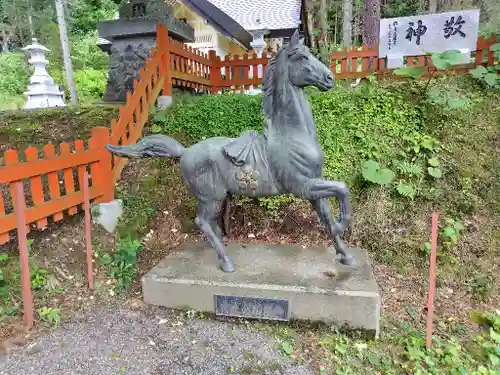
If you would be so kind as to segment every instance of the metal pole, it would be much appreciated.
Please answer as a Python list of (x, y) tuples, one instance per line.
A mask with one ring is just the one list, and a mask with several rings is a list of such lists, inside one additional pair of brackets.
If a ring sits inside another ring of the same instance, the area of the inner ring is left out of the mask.
[(77, 99), (76, 88), (73, 74), (72, 63), (70, 52), (69, 42), (68, 41), (66, 24), (65, 20), (63, 4), (61, 0), (55, 0), (56, 9), (61, 41), (65, 69), (68, 86), (70, 93), (70, 98), (71, 104), (76, 105), (77, 103)]

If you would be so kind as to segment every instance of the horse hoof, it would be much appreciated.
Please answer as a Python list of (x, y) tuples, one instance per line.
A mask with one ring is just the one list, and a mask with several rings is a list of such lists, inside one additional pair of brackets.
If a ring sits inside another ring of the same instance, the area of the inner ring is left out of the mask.
[(229, 273), (231, 273), (235, 271), (235, 268), (232, 261), (229, 257), (230, 256), (224, 256), (222, 260), (223, 262), (221, 268), (224, 272)]
[(355, 258), (351, 255), (346, 255), (341, 257), (340, 262), (342, 265), (349, 266), (354, 266), (356, 263)]

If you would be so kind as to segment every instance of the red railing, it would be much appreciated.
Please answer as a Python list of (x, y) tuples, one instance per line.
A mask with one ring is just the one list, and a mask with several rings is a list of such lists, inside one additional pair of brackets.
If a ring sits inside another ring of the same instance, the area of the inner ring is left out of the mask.
[[(388, 69), (386, 58), (378, 58), (378, 46), (370, 49), (367, 45), (360, 47), (355, 47), (345, 48), (340, 51), (332, 53), (331, 58), (331, 69), (337, 79), (364, 78), (373, 75), (383, 75), (390, 78), (398, 78), (395, 76), (386, 74), (392, 72), (392, 69)], [(476, 50), (472, 52), (471, 57), (472, 63), (457, 66), (449, 69), (455, 73), (466, 72), (474, 68), (479, 65), (493, 65), (494, 61), (494, 52), (490, 50), (490, 47), (497, 42), (497, 38), (493, 36), (488, 39), (481, 37), (477, 39)], [(405, 57), (405, 63), (409, 66), (416, 66), (434, 68), (431, 56), (423, 55), (419, 56), (409, 56)]]

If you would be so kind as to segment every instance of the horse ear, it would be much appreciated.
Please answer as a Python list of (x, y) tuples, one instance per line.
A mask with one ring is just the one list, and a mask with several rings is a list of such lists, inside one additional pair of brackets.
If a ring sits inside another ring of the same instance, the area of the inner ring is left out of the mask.
[(299, 30), (297, 29), (296, 29), (293, 35), (290, 40), (290, 46), (295, 46), (299, 44), (300, 42)]

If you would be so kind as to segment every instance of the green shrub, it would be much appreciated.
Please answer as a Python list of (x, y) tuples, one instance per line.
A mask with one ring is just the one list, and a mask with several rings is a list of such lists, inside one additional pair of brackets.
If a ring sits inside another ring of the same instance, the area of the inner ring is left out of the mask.
[(75, 77), (75, 81), (79, 98), (79, 100), (84, 102), (90, 100), (94, 99), (101, 98), (105, 92), (107, 76), (107, 71), (103, 70), (86, 69), (86, 70), (77, 71), (74, 75)]
[(247, 129), (262, 129), (263, 118), (260, 113), (261, 96), (252, 96), (241, 94), (211, 95), (195, 96), (190, 100), (185, 100), (174, 106), (167, 112), (159, 113), (156, 117), (157, 125), (161, 125), (163, 132), (167, 133), (182, 132), (194, 142), (197, 142), (205, 138), (217, 136), (237, 137), (243, 131)]
[(26, 57), (24, 53), (0, 53), (0, 93), (7, 96), (14, 95), (22, 95), (27, 90), (27, 86), (29, 82), (30, 70), (28, 66)]
[[(375, 159), (385, 164), (394, 162), (397, 158), (397, 150), (403, 149), (405, 144), (403, 137), (414, 132), (419, 132), (422, 127), (422, 118), (420, 110), (401, 95), (381, 88), (361, 88), (346, 90), (340, 89), (326, 93), (309, 90), (309, 96), (317, 126), (318, 137), (325, 154), (325, 177), (329, 179), (338, 179), (346, 181), (351, 186), (355, 185), (361, 173), (362, 160)], [(261, 129), (263, 120), (260, 111), (262, 97), (239, 94), (209, 95), (197, 97), (190, 101), (181, 103), (157, 115), (155, 129), (168, 134), (181, 133), (194, 142), (213, 136), (223, 136), (236, 137), (246, 129)]]
[(73, 67), (76, 72), (83, 69), (104, 70), (108, 69), (109, 62), (108, 55), (96, 45), (98, 36), (96, 32), (82, 36), (75, 36), (71, 38), (71, 47)]

